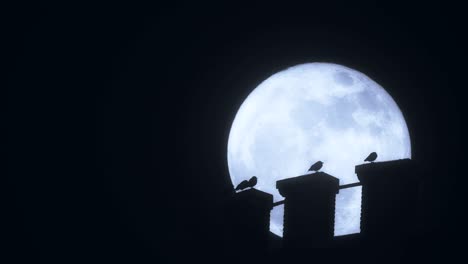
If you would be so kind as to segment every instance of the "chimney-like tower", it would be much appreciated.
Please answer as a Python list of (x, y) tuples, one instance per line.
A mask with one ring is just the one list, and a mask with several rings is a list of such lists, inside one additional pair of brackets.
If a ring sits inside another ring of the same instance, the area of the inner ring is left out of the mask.
[(287, 248), (322, 247), (328, 247), (333, 240), (334, 234), (335, 198), (339, 190), (339, 180), (336, 178), (323, 172), (317, 172), (315, 173), (277, 181), (276, 186), (282, 196), (285, 197), (284, 210), (283, 245)]
[(355, 167), (355, 171), (362, 185), (361, 227), (361, 233), (365, 241), (372, 243), (378, 241), (389, 244), (397, 242), (409, 237), (417, 229), (416, 224), (417, 207), (419, 191), (419, 185), (418, 176), (410, 159), (406, 159), (398, 160), (383, 162), (363, 164)]
[(240, 247), (244, 250), (252, 251), (255, 253), (261, 253), (267, 250), (269, 246), (269, 234), (270, 212), (272, 208), (273, 198), (271, 194), (252, 188), (247, 190), (236, 193), (233, 198), (231, 205), (231, 213), (230, 220), (233, 221), (232, 231), (231, 235), (234, 236), (234, 241), (241, 243), (234, 246)]

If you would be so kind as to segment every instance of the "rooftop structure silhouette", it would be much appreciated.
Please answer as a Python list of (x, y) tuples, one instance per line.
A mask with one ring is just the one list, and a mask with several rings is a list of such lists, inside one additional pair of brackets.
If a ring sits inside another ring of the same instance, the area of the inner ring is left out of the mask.
[(284, 208), (284, 221), (283, 234), (284, 246), (288, 248), (308, 247), (312, 246), (317, 247), (325, 247), (329, 246), (333, 240), (334, 231), (335, 197), (339, 190), (339, 179), (323, 172), (316, 172), (316, 173), (304, 175), (279, 181), (277, 182), (276, 186), (280, 194), (285, 197)]
[[(252, 188), (235, 194), (231, 204), (236, 220), (236, 235), (245, 236), (248, 245), (256, 244), (258, 248), (268, 247), (269, 231), (269, 223), (270, 211), (275, 205), (284, 204), (284, 221), (282, 245), (285, 250), (301, 248), (333, 248), (387, 246), (410, 241), (416, 234), (417, 230), (416, 226), (418, 214), (420, 182), (418, 174), (412, 161), (408, 159), (402, 159), (392, 161), (367, 163), (355, 166), (355, 171), (360, 182), (341, 186), (337, 178), (324, 172), (317, 172), (277, 181), (276, 186), (280, 194), (285, 197), (284, 201), (273, 204), (272, 195)], [(341, 189), (362, 186), (360, 233), (334, 237), (335, 198)]]

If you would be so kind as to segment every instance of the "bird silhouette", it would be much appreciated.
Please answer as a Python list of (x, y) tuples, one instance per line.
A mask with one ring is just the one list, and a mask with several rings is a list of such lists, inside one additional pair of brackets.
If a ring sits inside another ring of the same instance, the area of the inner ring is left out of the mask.
[(258, 177), (254, 176), (247, 181), (248, 180), (244, 180), (240, 183), (239, 183), (235, 189), (236, 191), (245, 189), (251, 187), (249, 188), (253, 188), (257, 183), (257, 178)]
[(242, 190), (248, 187), (248, 181), (246, 180), (244, 180), (240, 183), (239, 183), (235, 189), (236, 191), (241, 190)]
[(365, 160), (364, 159), (365, 163), (367, 161), (372, 162), (376, 160), (378, 155), (377, 154), (376, 152), (372, 152), (372, 154), (371, 152)]
[(251, 180), (250, 178), (248, 182), (249, 186), (247, 187), (253, 188), (257, 183), (257, 178), (258, 177), (254, 176), (252, 178), (251, 176)]
[(322, 161), (318, 161), (312, 165), (309, 169), (308, 171), (318, 171), (322, 168), (323, 164), (323, 162)]

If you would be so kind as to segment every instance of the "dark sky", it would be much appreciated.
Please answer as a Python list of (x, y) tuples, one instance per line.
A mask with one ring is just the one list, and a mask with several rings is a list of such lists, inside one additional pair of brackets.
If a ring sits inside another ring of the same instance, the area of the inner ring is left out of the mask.
[(310, 1), (306, 4), (251, 4), (243, 6), (207, 3), (136, 6), (119, 4), (82, 6), (11, 6), (4, 33), (6, 73), (8, 91), (7, 128), (9, 135), (7, 200), (11, 227), (7, 237), (13, 254), (26, 259), (52, 262), (91, 258), (104, 261), (155, 261), (169, 252), (189, 249), (204, 249), (213, 243), (213, 231), (209, 230), (217, 222), (214, 209), (230, 186), (226, 157), (228, 133), (237, 109), (252, 89), (273, 73), (295, 64), (318, 61), (338, 63), (361, 71), (386, 88), (401, 108), (410, 130), (414, 160), (424, 165), (427, 185), (426, 207), (428, 232), (447, 246), (455, 237), (464, 236), (463, 193), (463, 134), (465, 119), (464, 93), (466, 78), (464, 40), (464, 18), (458, 6), (414, 2), (410, 4), (350, 2), (325, 4)]

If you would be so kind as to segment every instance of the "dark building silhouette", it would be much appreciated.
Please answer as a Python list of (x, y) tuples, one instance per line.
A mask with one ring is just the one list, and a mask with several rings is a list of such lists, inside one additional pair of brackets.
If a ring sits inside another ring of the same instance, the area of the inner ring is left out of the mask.
[(277, 182), (276, 186), (282, 196), (285, 197), (284, 205), (283, 244), (285, 248), (322, 247), (328, 247), (332, 244), (334, 233), (335, 197), (339, 190), (339, 180), (332, 176), (323, 172), (317, 172), (315, 173), (282, 180)]
[(361, 228), (361, 232), (362, 240), (369, 245), (395, 244), (396, 243), (400, 244), (405, 241), (407, 242), (414, 236), (417, 229), (418, 196), (419, 192), (419, 175), (415, 170), (411, 160), (407, 159), (398, 160), (383, 162), (363, 164), (355, 167), (355, 171), (362, 185)]
[(250, 255), (262, 253), (266, 252), (270, 247), (269, 243), (271, 235), (269, 230), (270, 216), (270, 212), (272, 208), (273, 199), (272, 195), (258, 190), (254, 188), (251, 188), (234, 194), (233, 198), (230, 203), (229, 209), (230, 215), (229, 217), (233, 223), (230, 234), (232, 237), (233, 241), (243, 241), (234, 246), (245, 251), (245, 254)]
[[(279, 192), (285, 199), (274, 204), (272, 195), (252, 188), (237, 193), (233, 193), (227, 207), (229, 214), (226, 221), (231, 223), (228, 236), (234, 247), (240, 250), (246, 255), (257, 256), (267, 252), (274, 253), (282, 252), (289, 256), (301, 252), (293, 249), (316, 248), (373, 248), (368, 254), (370, 263), (373, 263), (373, 256), (385, 256), (384, 252), (377, 252), (377, 248), (399, 247), (404, 249), (412, 248), (412, 243), (421, 243), (418, 225), (421, 220), (418, 214), (420, 206), (420, 173), (416, 169), (416, 165), (408, 159), (362, 164), (354, 168), (360, 182), (340, 186), (338, 179), (324, 172), (318, 172), (277, 181), (276, 186)], [(341, 189), (354, 188), (362, 185), (361, 216), (361, 233), (334, 237), (335, 204), (336, 196)], [(270, 211), (272, 207), (284, 203), (283, 239), (278, 237), (269, 232)]]

